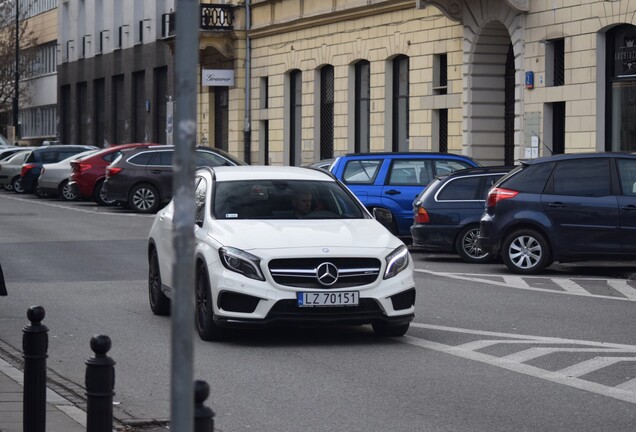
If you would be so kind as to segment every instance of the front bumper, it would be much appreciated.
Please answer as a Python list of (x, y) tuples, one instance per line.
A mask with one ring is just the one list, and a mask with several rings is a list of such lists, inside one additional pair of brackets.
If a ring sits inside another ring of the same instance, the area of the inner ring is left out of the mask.
[(486, 214), (482, 218), (480, 222), (480, 231), (478, 239), (478, 243), (480, 248), (485, 252), (489, 253), (495, 256), (499, 254), (500, 245), (500, 241), (498, 237), (494, 234), (494, 221), (490, 215)]
[[(390, 326), (409, 323), (414, 318), (415, 286), (411, 262), (408, 268), (392, 278), (384, 280), (380, 274), (374, 283), (360, 286), (325, 290), (329, 292), (359, 291), (359, 305), (350, 307), (298, 307), (296, 296), (298, 292), (309, 292), (324, 291), (316, 288), (302, 288), (280, 285), (274, 282), (268, 273), (266, 281), (252, 280), (224, 268), (218, 262), (208, 268), (211, 289), (214, 300), (214, 320), (217, 325), (225, 327), (264, 327), (278, 325), (320, 326), (335, 325), (360, 325), (378, 323), (384, 323)], [(233, 298), (233, 302), (228, 301), (228, 294)]]

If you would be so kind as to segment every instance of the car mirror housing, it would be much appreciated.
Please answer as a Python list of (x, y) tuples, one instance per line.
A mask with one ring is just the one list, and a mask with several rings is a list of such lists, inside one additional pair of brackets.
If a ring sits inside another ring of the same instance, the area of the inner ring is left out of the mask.
[(384, 208), (375, 207), (377, 208), (373, 208), (373, 217), (384, 226), (388, 229), (390, 229), (392, 224), (392, 215), (390, 211)]

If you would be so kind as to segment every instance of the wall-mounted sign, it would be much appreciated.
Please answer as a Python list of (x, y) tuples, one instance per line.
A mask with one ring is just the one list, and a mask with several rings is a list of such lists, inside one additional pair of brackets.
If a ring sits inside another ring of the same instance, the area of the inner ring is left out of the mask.
[(525, 74), (525, 87), (528, 89), (533, 89), (534, 87), (534, 72), (532, 71), (526, 71)]
[(225, 86), (230, 87), (234, 86), (234, 70), (222, 69), (221, 70), (215, 69), (202, 69), (202, 86)]

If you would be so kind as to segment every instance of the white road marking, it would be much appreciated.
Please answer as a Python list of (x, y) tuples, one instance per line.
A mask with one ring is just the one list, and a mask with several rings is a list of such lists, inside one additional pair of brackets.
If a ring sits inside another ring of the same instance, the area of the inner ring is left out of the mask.
[[(563, 350), (582, 350), (586, 352), (636, 352), (636, 346), (630, 345), (526, 335), (475, 330), (414, 323), (410, 323), (413, 327), (467, 334), (495, 337), (507, 337), (513, 340), (489, 340), (481, 344), (477, 343), (473, 344), (469, 343), (457, 346), (448, 345), (407, 335), (400, 338), (393, 338), (397, 341), (483, 363), (530, 376), (565, 385), (585, 391), (636, 404), (636, 379), (628, 381), (614, 387), (580, 379), (578, 373), (584, 374), (602, 368), (619, 361), (636, 361), (636, 357), (598, 357), (596, 362), (582, 362), (557, 372), (552, 372), (528, 365), (518, 361), (524, 358), (521, 354), (516, 358), (512, 355), (505, 357), (499, 357), (480, 353), (468, 348), (474, 348), (493, 345), (493, 343), (534, 343), (551, 344), (558, 343), (565, 344), (584, 345), (588, 348), (563, 348)], [(544, 353), (555, 348), (545, 348)], [(532, 356), (526, 352), (528, 359)], [(544, 347), (536, 347), (537, 350)]]
[(73, 211), (81, 213), (105, 215), (123, 216), (142, 217), (155, 216), (152, 214), (128, 213), (120, 213), (99, 211), (99, 206), (92, 209), (86, 209), (62, 205), (51, 202), (38, 200), (40, 201), (9, 196), (0, 195), (0, 197), (18, 201), (53, 207)]
[(552, 282), (553, 282), (559, 286), (565, 291), (569, 293), (586, 295), (590, 295), (590, 293), (571, 279), (555, 278), (551, 278)]
[[(591, 348), (562, 348), (534, 347), (502, 357), (503, 358), (512, 361), (523, 363), (533, 359), (554, 353), (561, 352), (588, 352), (599, 353), (603, 352), (610, 353), (619, 353), (624, 352), (627, 350), (613, 349)], [(636, 348), (632, 351), (636, 354)], [(632, 358), (636, 361), (636, 356)]]
[(522, 277), (516, 276), (503, 276), (504, 283), (505, 283), (509, 286), (517, 288), (529, 288), (529, 285), (524, 281)]
[[(477, 274), (450, 273), (446, 272), (437, 272), (429, 270), (419, 269), (415, 269), (415, 272), (429, 274), (435, 276), (486, 284), (510, 288), (555, 294), (580, 296), (622, 301), (636, 301), (636, 294), (628, 296), (623, 292), (620, 292), (626, 297), (599, 295), (593, 294), (587, 291), (579, 285), (567, 278), (549, 278), (561, 287), (563, 291), (552, 289), (540, 288), (528, 286), (522, 286), (517, 282), (509, 285), (505, 280), (506, 276)], [(586, 278), (577, 278), (577, 280), (602, 281), (609, 284), (612, 279)], [(495, 277), (501, 277), (502, 281), (493, 280), (484, 278), (484, 276)], [(625, 280), (625, 285), (628, 289), (632, 289)], [(534, 277), (524, 276), (523, 279), (531, 279)], [(539, 277), (535, 276), (534, 278), (547, 279), (544, 277)], [(622, 280), (613, 280), (617, 282)], [(624, 291), (629, 292), (625, 289)]]
[(626, 280), (608, 280), (608, 284), (614, 289), (629, 299), (636, 300), (636, 289), (628, 285)]
[(574, 377), (579, 377), (619, 362), (636, 362), (636, 357), (595, 357), (595, 358), (575, 364), (566, 368), (562, 369), (556, 372), (564, 375)]

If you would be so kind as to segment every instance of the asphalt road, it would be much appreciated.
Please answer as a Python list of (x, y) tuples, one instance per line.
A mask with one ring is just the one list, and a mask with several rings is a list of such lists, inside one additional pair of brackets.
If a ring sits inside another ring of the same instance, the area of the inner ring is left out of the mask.
[[(212, 394), (206, 403), (216, 412), (215, 427), (221, 431), (500, 431), (634, 431), (636, 420), (636, 282), (630, 279), (630, 265), (553, 266), (537, 277), (516, 277), (506, 272), (502, 264), (469, 265), (450, 255), (434, 256), (413, 251), (417, 272), (417, 306), (415, 322), (404, 338), (377, 339), (368, 327), (324, 329), (285, 329), (238, 333), (233, 340), (221, 343), (204, 342), (195, 337), (195, 377), (209, 382)], [(17, 365), (28, 306), (44, 305), (49, 333), (49, 376), (62, 393), (83, 407), (84, 361), (92, 355), (88, 343), (94, 334), (110, 335), (113, 345), (109, 355), (116, 361), (115, 416), (125, 424), (164, 424), (170, 417), (170, 318), (153, 316), (147, 304), (145, 241), (152, 219), (116, 208), (101, 208), (89, 203), (70, 203), (0, 192), (0, 258), (9, 295), (0, 299), (0, 356)]]

